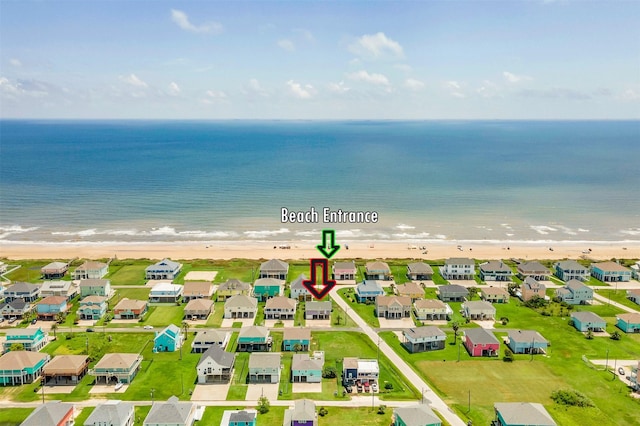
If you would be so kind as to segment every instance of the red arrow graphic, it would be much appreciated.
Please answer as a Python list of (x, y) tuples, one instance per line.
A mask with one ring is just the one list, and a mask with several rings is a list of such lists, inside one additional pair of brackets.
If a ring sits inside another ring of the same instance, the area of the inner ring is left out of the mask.
[[(326, 296), (329, 292), (336, 284), (336, 280), (330, 280), (328, 276), (328, 259), (310, 259), (310, 279), (302, 281), (302, 285), (310, 292), (313, 297), (319, 300)], [(317, 267), (321, 267), (322, 271), (322, 288), (320, 291), (316, 286), (316, 271)]]

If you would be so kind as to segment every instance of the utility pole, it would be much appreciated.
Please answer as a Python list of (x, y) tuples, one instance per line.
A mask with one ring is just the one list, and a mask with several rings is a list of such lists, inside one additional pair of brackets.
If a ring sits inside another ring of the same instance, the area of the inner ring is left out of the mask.
[(45, 395), (44, 391), (45, 383), (46, 383), (44, 378), (41, 379), (42, 400), (42, 404), (45, 404)]
[(606, 355), (605, 367), (605, 371), (607, 370), (608, 364), (609, 348), (607, 348)]
[(468, 409), (467, 413), (471, 412), (470, 411), (470, 404), (471, 392), (469, 389), (468, 394)]

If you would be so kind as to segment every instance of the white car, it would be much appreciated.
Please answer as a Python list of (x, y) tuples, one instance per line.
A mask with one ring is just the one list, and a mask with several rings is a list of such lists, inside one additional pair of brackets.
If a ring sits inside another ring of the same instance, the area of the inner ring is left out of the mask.
[(375, 392), (373, 393), (378, 392), (378, 387), (377, 383), (374, 382), (372, 385), (372, 391)]
[(153, 329), (153, 326), (149, 325), (146, 325), (142, 328), (149, 330)]

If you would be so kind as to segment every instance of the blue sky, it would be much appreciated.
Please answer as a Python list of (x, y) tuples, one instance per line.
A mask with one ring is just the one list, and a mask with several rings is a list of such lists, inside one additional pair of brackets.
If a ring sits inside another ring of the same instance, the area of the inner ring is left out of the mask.
[(0, 117), (9, 118), (346, 119), (639, 119), (640, 113), (640, 2), (636, 1), (382, 1), (211, 1), (0, 1)]

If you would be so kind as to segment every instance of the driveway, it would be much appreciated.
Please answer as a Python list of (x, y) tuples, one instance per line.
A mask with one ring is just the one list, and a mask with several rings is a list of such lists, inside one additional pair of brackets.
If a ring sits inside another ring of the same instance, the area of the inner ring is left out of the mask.
[(311, 328), (318, 327), (330, 327), (331, 325), (331, 320), (306, 320), (306, 326)]
[(259, 400), (260, 397), (264, 395), (268, 399), (271, 401), (277, 400), (278, 396), (279, 384), (269, 384), (250, 384), (249, 383), (245, 400), (250, 401)]
[(382, 329), (389, 328), (393, 329), (400, 328), (411, 328), (416, 327), (412, 319), (413, 318), (388, 319), (380, 317), (379, 319), (380, 327), (378, 327)]
[(255, 318), (243, 318), (241, 319), (237, 318), (235, 319), (223, 319), (221, 326), (223, 328), (231, 328), (235, 322), (240, 322), (242, 323), (242, 327), (246, 327), (251, 326), (254, 324)]
[(276, 324), (280, 321), (283, 325), (284, 323), (284, 328), (287, 328), (294, 327), (294, 320), (283, 320), (269, 319), (265, 319), (264, 322), (264, 326), (268, 328), (274, 328)]
[(292, 393), (322, 393), (322, 383), (292, 383)]
[(230, 383), (224, 383), (220, 384), (200, 384), (196, 385), (194, 390), (191, 396), (191, 401), (221, 401), (226, 399), (230, 385)]

